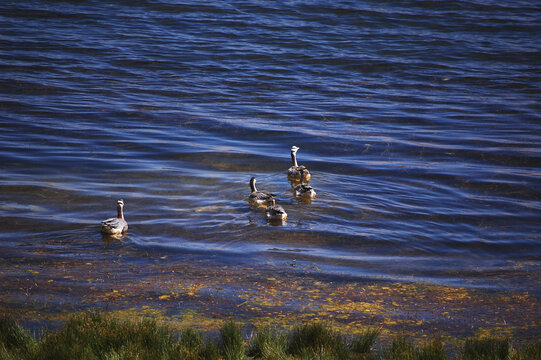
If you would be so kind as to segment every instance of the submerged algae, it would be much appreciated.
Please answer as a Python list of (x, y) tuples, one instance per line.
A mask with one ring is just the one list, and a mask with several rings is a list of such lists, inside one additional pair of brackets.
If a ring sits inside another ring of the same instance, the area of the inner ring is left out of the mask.
[(375, 279), (335, 277), (319, 273), (316, 266), (293, 267), (278, 263), (255, 264), (251, 266), (237, 265), (212, 259), (194, 259), (188, 256), (177, 256), (154, 254), (142, 258), (139, 253), (137, 264), (128, 260), (134, 250), (126, 248), (113, 251), (90, 258), (63, 257), (53, 253), (41, 252), (26, 256), (13, 252), (0, 260), (0, 280), (2, 287), (0, 298), (0, 314), (14, 314), (30, 327), (58, 326), (71, 312), (92, 309), (98, 309), (116, 312), (126, 318), (133, 315), (149, 317), (163, 321), (174, 328), (190, 326), (202, 331), (214, 331), (219, 328), (221, 319), (232, 318), (258, 325), (271, 324), (290, 330), (297, 322), (324, 321), (344, 333), (355, 334), (364, 326), (383, 327), (382, 337), (398, 333), (407, 333), (420, 339), (435, 334), (444, 337), (466, 337), (481, 333), (511, 335), (519, 341), (533, 341), (541, 330), (541, 318), (539, 314), (540, 295), (525, 292), (478, 289), (409, 282), (393, 282)]

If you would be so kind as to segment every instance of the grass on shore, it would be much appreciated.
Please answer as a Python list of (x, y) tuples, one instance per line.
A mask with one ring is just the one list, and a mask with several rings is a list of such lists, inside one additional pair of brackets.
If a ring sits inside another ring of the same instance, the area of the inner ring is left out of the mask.
[[(280, 332), (268, 328), (259, 330), (248, 339), (243, 338), (241, 328), (231, 321), (224, 323), (217, 338), (207, 338), (191, 328), (176, 332), (150, 319), (138, 321), (121, 321), (107, 314), (95, 313), (74, 314), (59, 331), (44, 333), (38, 341), (12, 319), (0, 317), (0, 360), (25, 360), (102, 359), (106, 360), (135, 359), (237, 360), (248, 359), (283, 360), (325, 359), (416, 360), (429, 360), (450, 359), (445, 353), (443, 344), (437, 339), (428, 342), (421, 346), (416, 346), (404, 337), (397, 337), (385, 348), (377, 352), (372, 349), (380, 333), (380, 329), (368, 329), (353, 339), (344, 337), (321, 323), (301, 324), (290, 332)], [(492, 337), (467, 339), (455, 358), (459, 360), (526, 360), (541, 359), (541, 341), (518, 349), (513, 349), (508, 339)]]

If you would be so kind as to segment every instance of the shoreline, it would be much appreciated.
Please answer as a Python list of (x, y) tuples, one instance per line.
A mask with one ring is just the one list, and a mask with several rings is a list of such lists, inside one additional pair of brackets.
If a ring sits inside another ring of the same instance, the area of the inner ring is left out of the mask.
[(5, 248), (0, 263), (0, 282), (4, 285), (0, 298), (0, 313), (13, 315), (25, 327), (35, 331), (41, 328), (57, 328), (74, 312), (93, 310), (112, 312), (126, 318), (144, 316), (159, 320), (176, 329), (192, 327), (200, 331), (217, 331), (224, 320), (231, 319), (259, 326), (272, 325), (287, 330), (299, 323), (322, 321), (344, 334), (355, 335), (360, 327), (373, 326), (382, 328), (381, 338), (389, 338), (397, 334), (406, 334), (415, 339), (426, 339), (437, 335), (442, 338), (465, 338), (481, 334), (511, 337), (519, 343), (533, 343), (541, 331), (541, 317), (537, 311), (541, 303), (541, 295), (522, 291), (468, 288), (374, 279), (359, 280), (321, 274), (310, 268), (287, 268), (268, 263), (251, 266), (221, 263), (210, 259), (176, 256), (159, 251), (149, 252), (144, 260), (136, 264), (133, 260), (133, 249), (123, 249), (120, 253), (116, 247), (91, 259), (75, 254), (54, 254), (40, 250), (30, 254)]

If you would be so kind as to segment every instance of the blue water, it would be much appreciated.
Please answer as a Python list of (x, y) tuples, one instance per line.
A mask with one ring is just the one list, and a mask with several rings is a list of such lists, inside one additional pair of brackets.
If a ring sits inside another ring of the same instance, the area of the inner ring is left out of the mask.
[[(178, 2), (164, 1), (1, 1), (0, 10), (0, 249), (30, 253), (54, 248), (64, 256), (83, 256), (88, 249), (104, 246), (99, 230), (100, 221), (115, 214), (116, 199), (123, 198), (130, 228), (121, 245), (145, 252), (156, 249), (178, 256), (207, 256), (229, 263), (310, 263), (322, 274), (364, 278), (410, 280), (466, 286), (540, 290), (541, 254), (541, 50), (540, 33), (541, 5), (534, 1), (287, 1), (234, 1)], [(285, 225), (267, 224), (262, 211), (248, 207), (249, 177), (256, 176), (258, 188), (274, 192), (289, 215)], [(299, 145), (298, 160), (309, 168), (317, 197), (310, 205), (294, 199), (286, 174), (292, 145)]]

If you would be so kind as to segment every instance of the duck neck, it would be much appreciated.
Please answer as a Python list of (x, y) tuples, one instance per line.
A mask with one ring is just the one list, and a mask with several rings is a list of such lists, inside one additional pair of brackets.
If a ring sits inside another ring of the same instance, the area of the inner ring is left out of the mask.
[(250, 181), (250, 184), (251, 192), (256, 192), (257, 190), (255, 184), (255, 180), (251, 180), (253, 181)]
[(117, 208), (117, 217), (121, 219), (124, 219), (123, 213), (123, 209), (122, 205), (118, 205)]
[(291, 151), (292, 164), (295, 168), (299, 166), (298, 165), (296, 157), (296, 153), (295, 151)]

